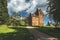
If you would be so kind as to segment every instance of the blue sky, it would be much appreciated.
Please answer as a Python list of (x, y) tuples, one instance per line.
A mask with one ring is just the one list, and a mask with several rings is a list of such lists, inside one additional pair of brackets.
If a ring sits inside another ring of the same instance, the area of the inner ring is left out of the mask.
[[(47, 3), (47, 0), (8, 0), (8, 2), (7, 6), (9, 15), (12, 15), (13, 13), (13, 12), (25, 14), (24, 13), (26, 14), (27, 12), (27, 14), (32, 13), (34, 13), (37, 7), (38, 8), (43, 9), (41, 10), (45, 13), (43, 14), (46, 15), (47, 14), (46, 9), (47, 5), (46, 7)], [(48, 16), (45, 16), (44, 17), (44, 24), (46, 25), (49, 19), (48, 20)]]

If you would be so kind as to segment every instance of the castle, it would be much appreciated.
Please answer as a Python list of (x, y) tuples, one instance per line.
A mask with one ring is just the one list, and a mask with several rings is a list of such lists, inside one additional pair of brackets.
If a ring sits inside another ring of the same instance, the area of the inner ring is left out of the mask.
[(29, 17), (28, 18), (30, 27), (31, 26), (44, 26), (44, 15), (41, 9), (36, 9), (36, 12), (32, 14), (30, 13)]

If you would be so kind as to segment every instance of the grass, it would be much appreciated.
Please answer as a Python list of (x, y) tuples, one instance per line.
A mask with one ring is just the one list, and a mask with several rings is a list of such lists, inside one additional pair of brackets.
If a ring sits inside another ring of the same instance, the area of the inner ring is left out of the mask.
[(5, 25), (1, 25), (0, 28), (0, 33), (7, 33), (12, 32), (16, 32), (16, 30), (15, 29), (11, 29), (9, 28)]
[(34, 36), (27, 30), (29, 29), (17, 27), (7, 27), (6, 25), (2, 25), (2, 27), (0, 24), (0, 40), (34, 40)]
[(60, 38), (60, 28), (48, 27), (40, 27), (35, 29), (40, 30), (38, 31), (42, 32), (51, 36), (58, 38)]

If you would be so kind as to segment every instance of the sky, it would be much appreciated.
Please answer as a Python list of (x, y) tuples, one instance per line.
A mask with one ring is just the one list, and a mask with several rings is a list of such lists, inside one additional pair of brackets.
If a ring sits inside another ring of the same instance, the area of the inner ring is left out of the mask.
[[(13, 13), (13, 12), (25, 14), (24, 13), (26, 14), (27, 12), (27, 14), (32, 13), (34, 13), (36, 10), (36, 8), (43, 9), (41, 10), (45, 13), (43, 14), (46, 15), (47, 14), (46, 10), (47, 6), (47, 0), (8, 0), (7, 6), (9, 15), (12, 15)], [(48, 21), (48, 17), (47, 16), (44, 16), (44, 24), (46, 25)], [(28, 15), (24, 15), (26, 16)]]

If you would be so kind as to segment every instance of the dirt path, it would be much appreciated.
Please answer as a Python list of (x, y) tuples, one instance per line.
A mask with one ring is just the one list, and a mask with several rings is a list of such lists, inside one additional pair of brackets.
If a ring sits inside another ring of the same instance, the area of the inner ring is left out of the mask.
[(58, 39), (48, 35), (38, 31), (35, 29), (33, 28), (35, 27), (27, 27), (28, 30), (32, 33), (35, 38), (35, 40), (58, 40)]

